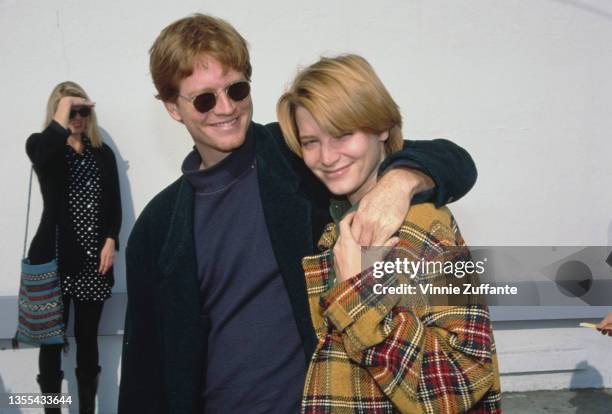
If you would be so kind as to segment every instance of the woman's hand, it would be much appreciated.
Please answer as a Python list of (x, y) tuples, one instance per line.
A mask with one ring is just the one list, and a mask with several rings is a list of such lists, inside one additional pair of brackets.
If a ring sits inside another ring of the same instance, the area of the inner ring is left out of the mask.
[(57, 109), (54, 115), (53, 119), (60, 124), (65, 128), (68, 128), (69, 122), (70, 112), (73, 107), (91, 107), (95, 106), (95, 103), (84, 98), (80, 97), (64, 96), (59, 101)]
[(612, 336), (612, 312), (609, 312), (604, 318), (597, 326), (597, 329), (604, 335)]
[[(398, 243), (399, 237), (392, 237), (387, 240), (380, 246), (374, 247), (383, 247), (382, 249), (378, 248), (374, 255), (368, 254), (365, 261), (362, 257), (362, 246), (356, 241), (351, 232), (351, 224), (356, 213), (353, 212), (346, 215), (344, 219), (340, 222), (340, 234), (333, 248), (335, 272), (337, 283), (342, 282), (361, 273), (364, 269), (368, 267), (375, 261), (381, 260), (386, 256), (390, 249)], [(362, 267), (362, 259), (367, 266)]]
[(100, 263), (98, 271), (104, 276), (112, 266), (114, 262), (115, 250), (115, 240), (111, 238), (107, 238), (101, 251), (100, 256)]

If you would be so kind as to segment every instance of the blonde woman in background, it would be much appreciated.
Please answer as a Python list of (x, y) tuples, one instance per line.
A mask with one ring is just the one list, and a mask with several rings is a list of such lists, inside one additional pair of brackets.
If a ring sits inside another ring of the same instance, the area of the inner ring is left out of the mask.
[[(33, 134), (27, 139), (26, 150), (38, 178), (44, 205), (40, 224), (29, 248), (28, 257), (31, 264), (42, 264), (57, 258), (64, 304), (63, 317), (67, 325), (70, 303), (74, 303), (74, 328), (76, 343), (76, 375), (78, 383), (79, 409), (81, 413), (93, 413), (100, 370), (97, 339), (98, 327), (104, 303), (111, 295), (111, 289), (114, 283), (113, 266), (121, 222), (120, 192), (115, 157), (112, 150), (102, 142), (93, 103), (80, 85), (69, 81), (58, 84), (53, 90), (48, 100), (45, 127), (42, 132)], [(63, 376), (61, 368), (61, 345), (41, 345), (39, 356), (39, 373), (37, 380), (43, 393), (60, 393)], [(60, 413), (60, 408), (45, 408), (46, 413)]]

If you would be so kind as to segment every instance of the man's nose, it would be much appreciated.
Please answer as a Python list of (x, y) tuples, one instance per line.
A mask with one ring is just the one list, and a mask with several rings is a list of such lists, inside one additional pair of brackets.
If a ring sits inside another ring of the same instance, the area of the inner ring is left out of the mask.
[(214, 108), (214, 112), (221, 115), (226, 114), (230, 114), (234, 112), (236, 107), (236, 103), (228, 96), (226, 91), (222, 91), (217, 94), (217, 98), (216, 103)]

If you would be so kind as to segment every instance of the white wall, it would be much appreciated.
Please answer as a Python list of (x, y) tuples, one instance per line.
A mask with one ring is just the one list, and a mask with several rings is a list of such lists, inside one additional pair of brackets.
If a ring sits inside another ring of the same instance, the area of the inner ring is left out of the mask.
[[(149, 77), (147, 51), (160, 30), (172, 21), (197, 10), (227, 18), (249, 41), (252, 54), (255, 121), (273, 121), (275, 101), (298, 67), (312, 62), (321, 54), (355, 51), (369, 59), (401, 106), (409, 139), (450, 138), (470, 151), (479, 168), (479, 181), (468, 197), (451, 206), (468, 241), (475, 245), (608, 245), (612, 238), (612, 193), (610, 189), (612, 141), (607, 136), (612, 129), (609, 100), (612, 95), (612, 4), (604, 0), (471, 0), (459, 2), (450, 0), (366, 1), (208, 1), (156, 2), (30, 1), (0, 0), (0, 57), (2, 140), (4, 150), (0, 154), (2, 184), (0, 260), (4, 275), (0, 281), (0, 296), (14, 297), (18, 286), (18, 258), (21, 253), (29, 165), (23, 149), (28, 134), (41, 129), (45, 102), (54, 84), (69, 79), (81, 83), (96, 102), (99, 120), (118, 156), (125, 215), (122, 242), (147, 200), (179, 174), (180, 162), (192, 144), (184, 129), (170, 119), (153, 96), (155, 92)], [(502, 371), (516, 372), (517, 360), (505, 355), (518, 349), (517, 338), (532, 337), (532, 346), (544, 349), (552, 344), (529, 321), (497, 334)], [(29, 352), (1, 351), (0, 377), (5, 389), (16, 390), (15, 384), (31, 384), (36, 371)], [(595, 344), (584, 331), (566, 331), (585, 352), (590, 372), (601, 369), (605, 345)], [(556, 381), (538, 381), (526, 388), (526, 374), (503, 377), (505, 389), (568, 387), (573, 373), (554, 373)], [(123, 260), (117, 265), (117, 294), (125, 291)], [(40, 199), (34, 186), (34, 228), (40, 211)], [(605, 371), (601, 383), (612, 387), (612, 372)], [(120, 336), (107, 338), (116, 352)], [(580, 387), (596, 383), (587, 378), (576, 383)], [(12, 326), (13, 320), (1, 320), (0, 327)], [(29, 372), (15, 370), (27, 365)]]

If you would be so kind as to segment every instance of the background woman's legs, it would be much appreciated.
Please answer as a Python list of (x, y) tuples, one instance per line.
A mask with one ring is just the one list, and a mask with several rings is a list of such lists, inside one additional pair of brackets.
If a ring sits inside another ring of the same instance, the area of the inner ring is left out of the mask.
[(79, 405), (79, 411), (82, 413), (93, 413), (95, 406), (95, 399), (100, 371), (98, 345), (97, 341), (99, 324), (104, 302), (80, 302), (75, 300), (75, 336), (77, 347), (76, 356), (77, 362), (76, 375), (78, 383)]
[[(42, 393), (61, 393), (61, 384), (63, 377), (63, 372), (61, 369), (61, 354), (63, 346), (61, 343), (56, 345), (41, 345), (39, 353), (39, 372), (37, 379)], [(65, 327), (67, 327), (69, 318), (70, 300), (70, 296), (63, 296), (63, 316)], [(52, 414), (61, 412), (59, 408), (45, 408), (45, 413)]]

